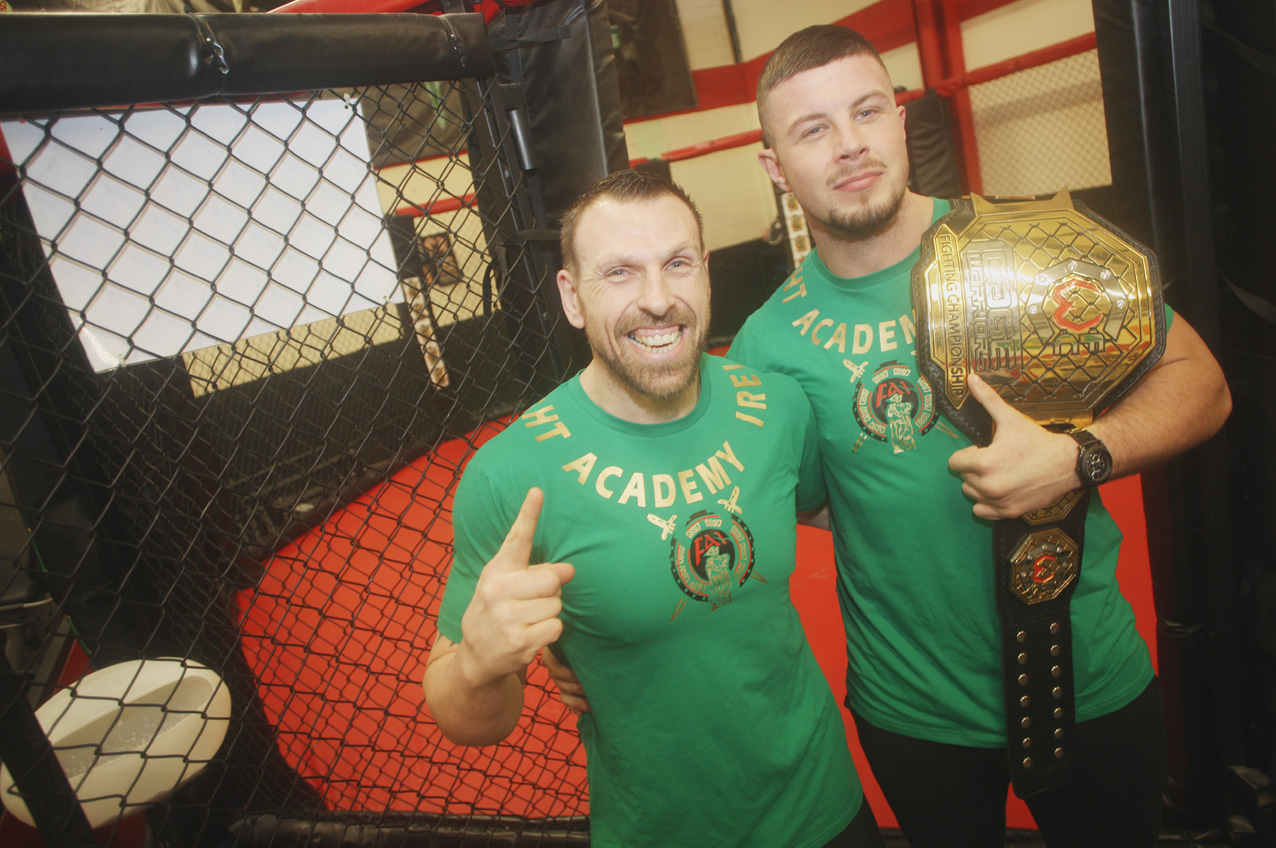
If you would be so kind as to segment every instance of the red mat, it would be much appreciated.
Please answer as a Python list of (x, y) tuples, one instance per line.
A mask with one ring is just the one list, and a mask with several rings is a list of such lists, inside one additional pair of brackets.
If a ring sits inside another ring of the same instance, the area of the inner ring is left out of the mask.
[[(552, 816), (585, 814), (583, 757), (571, 718), (558, 702), (532, 690), (523, 723), (504, 745), (485, 749), (457, 748), (443, 739), (424, 711), (421, 679), (452, 548), (451, 489), (467, 456), (503, 426), (498, 422), (463, 440), (454, 440), (400, 470), (389, 482), (366, 494), (265, 562), (265, 576), (257, 589), (237, 594), (246, 658), (257, 675), (265, 711), (279, 730), (278, 749), (333, 810), (411, 811)], [(545, 684), (544, 669), (536, 668), (530, 682)]]

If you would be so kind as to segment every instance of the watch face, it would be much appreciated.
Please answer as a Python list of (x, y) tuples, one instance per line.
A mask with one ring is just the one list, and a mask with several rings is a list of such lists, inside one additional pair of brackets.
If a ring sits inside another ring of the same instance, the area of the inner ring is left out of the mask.
[(1106, 481), (1112, 472), (1112, 459), (1106, 449), (1092, 447), (1086, 449), (1082, 462), (1086, 476), (1091, 483), (1100, 483)]

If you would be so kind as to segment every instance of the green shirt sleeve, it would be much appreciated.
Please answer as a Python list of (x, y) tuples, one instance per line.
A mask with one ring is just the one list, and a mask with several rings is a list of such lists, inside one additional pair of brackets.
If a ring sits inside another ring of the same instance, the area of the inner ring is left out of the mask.
[(798, 387), (796, 403), (802, 411), (798, 418), (804, 418), (802, 453), (796, 502), (798, 511), (805, 511), (817, 508), (827, 500), (827, 496), (819, 447), (819, 439), (815, 415), (807, 396)]
[(476, 583), (485, 565), (497, 553), (513, 519), (512, 515), (502, 530), (501, 522), (505, 508), (495, 496), (495, 489), (488, 476), (473, 462), (457, 487), (453, 501), (454, 548), (452, 565), (446, 582), (438, 619), (438, 631), (456, 644), (462, 640), (461, 620), (473, 596)]

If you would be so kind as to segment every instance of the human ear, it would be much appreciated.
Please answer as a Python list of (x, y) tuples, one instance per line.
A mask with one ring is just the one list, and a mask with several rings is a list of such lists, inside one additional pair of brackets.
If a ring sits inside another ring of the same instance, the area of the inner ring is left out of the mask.
[(782, 167), (774, 150), (770, 148), (764, 148), (758, 154), (759, 161), (773, 183), (784, 191), (790, 191), (789, 186), (784, 176)]
[(569, 273), (566, 269), (561, 269), (558, 273), (556, 279), (564, 312), (570, 324), (578, 329), (584, 329), (584, 319), (580, 309), (577, 294)]

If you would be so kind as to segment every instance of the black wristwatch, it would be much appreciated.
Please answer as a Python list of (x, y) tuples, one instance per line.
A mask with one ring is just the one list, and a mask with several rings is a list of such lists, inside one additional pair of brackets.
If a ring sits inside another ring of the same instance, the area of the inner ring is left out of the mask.
[(1089, 486), (1097, 486), (1107, 481), (1111, 476), (1113, 469), (1113, 458), (1103, 442), (1085, 429), (1075, 429), (1066, 432), (1078, 443), (1078, 454), (1075, 470), (1083, 484)]

